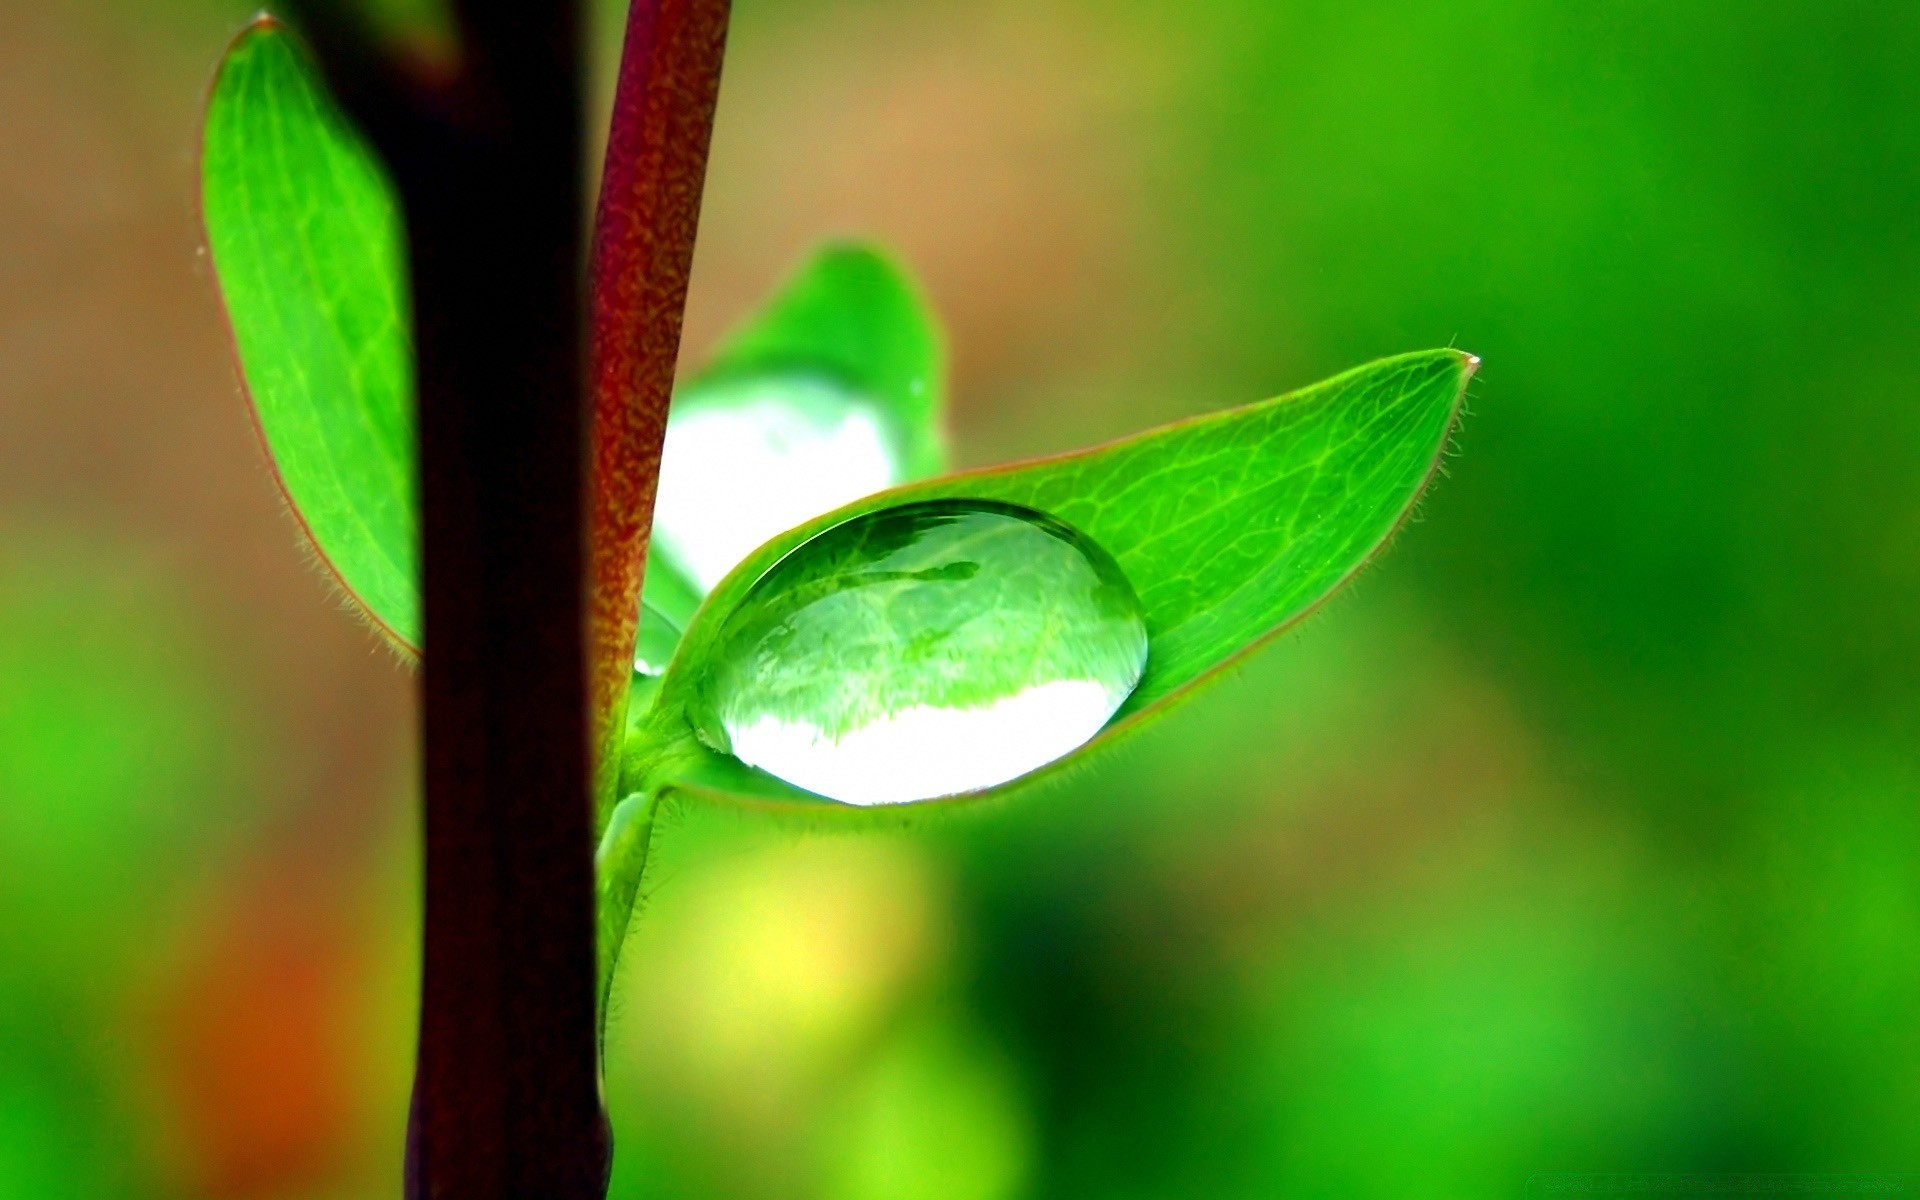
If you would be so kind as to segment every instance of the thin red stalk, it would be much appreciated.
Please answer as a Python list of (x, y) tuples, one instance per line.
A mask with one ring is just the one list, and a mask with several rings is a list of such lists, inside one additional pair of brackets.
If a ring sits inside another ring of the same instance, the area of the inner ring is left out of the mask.
[(589, 368), (592, 391), (592, 483), (589, 505), (590, 566), (591, 708), (596, 720), (600, 770), (595, 786), (602, 809), (611, 802), (636, 632), (636, 621), (668, 407), (679, 346), (730, 7), (729, 0), (632, 0), (616, 91), (592, 247)]

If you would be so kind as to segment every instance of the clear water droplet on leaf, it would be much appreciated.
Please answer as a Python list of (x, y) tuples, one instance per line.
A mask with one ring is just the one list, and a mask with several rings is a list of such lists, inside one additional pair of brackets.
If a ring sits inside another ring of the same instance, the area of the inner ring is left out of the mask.
[(635, 670), (644, 675), (657, 676), (663, 675), (681, 639), (682, 631), (679, 626), (651, 605), (642, 601), (636, 634), (635, 657)]
[(693, 385), (675, 399), (666, 434), (653, 526), (655, 546), (703, 593), (710, 590), (732, 567), (772, 537), (831, 510), (904, 481), (904, 465), (898, 437), (880, 407), (831, 379), (806, 374), (749, 375)]
[(1043, 513), (994, 501), (942, 500), (911, 504), (863, 515), (817, 535), (782, 559), (751, 587), (718, 635), (691, 714), (703, 739), (752, 766), (827, 798), (860, 805), (905, 803), (992, 787), (1033, 771), (1081, 746), (1098, 733), (1141, 680), (1149, 646), (1139, 599), (1112, 556), (1082, 533)]

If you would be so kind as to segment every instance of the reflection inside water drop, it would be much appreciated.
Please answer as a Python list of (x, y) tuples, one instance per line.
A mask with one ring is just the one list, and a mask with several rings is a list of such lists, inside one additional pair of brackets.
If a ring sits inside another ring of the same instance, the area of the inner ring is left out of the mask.
[(944, 499), (881, 510), (825, 531), (789, 554), (754, 585), (720, 632), (693, 714), (703, 738), (747, 763), (824, 797), (861, 805), (901, 803), (983, 789), (1022, 776), (1070, 752), (1096, 735), (1139, 682), (1147, 656), (1147, 636), (1138, 598), (1110, 554), (1078, 531), (1040, 512), (998, 502)]

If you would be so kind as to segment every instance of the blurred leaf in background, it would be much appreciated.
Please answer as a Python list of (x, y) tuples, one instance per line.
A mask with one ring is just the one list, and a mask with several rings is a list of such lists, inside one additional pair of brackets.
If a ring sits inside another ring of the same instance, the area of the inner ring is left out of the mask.
[(826, 1195), (836, 1200), (1005, 1200), (1028, 1193), (1033, 1149), (1031, 1119), (1014, 1065), (998, 1047), (965, 1020), (941, 1013), (917, 1014), (895, 1030), (821, 1124)]
[(219, 866), (253, 817), (239, 805), (249, 758), (247, 725), (233, 710), (192, 595), (153, 555), (97, 537), (8, 521), (0, 529), (0, 946), (0, 1114), (0, 1178), (11, 1195), (122, 1194), (139, 1189), (141, 1150), (158, 1135), (124, 1042), (139, 1020), (134, 998), (164, 962), (163, 951), (206, 872)]
[(250, 754), (190, 595), (138, 550), (73, 535), (13, 526), (0, 542), (0, 915), (8, 947), (3, 973), (28, 970), (45, 955), (54, 957), (62, 983), (107, 987), (154, 934), (157, 908), (208, 866), (236, 831), (235, 784)]

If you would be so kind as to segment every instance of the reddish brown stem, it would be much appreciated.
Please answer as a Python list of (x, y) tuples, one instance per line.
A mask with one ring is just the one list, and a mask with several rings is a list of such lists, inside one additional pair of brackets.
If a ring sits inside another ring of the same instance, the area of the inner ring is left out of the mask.
[(629, 14), (598, 207), (591, 266), (592, 489), (590, 503), (592, 709), (597, 722), (599, 774), (595, 786), (603, 817), (613, 801), (639, 601), (667, 413), (678, 352), (730, 7), (729, 0), (633, 0)]

